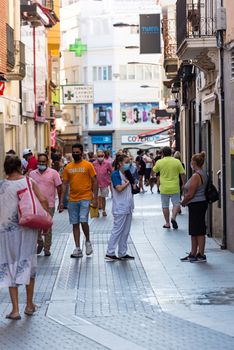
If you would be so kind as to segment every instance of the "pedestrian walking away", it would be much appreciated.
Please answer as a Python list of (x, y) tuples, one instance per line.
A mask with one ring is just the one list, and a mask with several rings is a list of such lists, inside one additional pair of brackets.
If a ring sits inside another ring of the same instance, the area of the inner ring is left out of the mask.
[(23, 156), (24, 162), (22, 162), (23, 168), (23, 174), (28, 175), (29, 175), (32, 170), (36, 170), (37, 168), (37, 160), (35, 156), (34, 156), (32, 151), (30, 151), (32, 150), (28, 148), (23, 150)]
[(97, 153), (97, 158), (93, 163), (97, 176), (98, 192), (98, 199), (100, 202), (100, 208), (101, 206), (103, 216), (107, 216), (106, 209), (106, 198), (108, 197), (109, 193), (109, 187), (111, 182), (111, 178), (112, 168), (111, 163), (107, 160), (105, 159), (105, 155), (103, 150), (98, 150)]
[(180, 259), (183, 262), (206, 262), (205, 247), (206, 224), (205, 217), (208, 205), (205, 195), (205, 191), (207, 184), (208, 178), (206, 173), (203, 167), (205, 159), (205, 151), (193, 155), (191, 161), (191, 167), (193, 171), (193, 175), (191, 177), (187, 182), (184, 187), (184, 197), (180, 204), (183, 206), (188, 206), (189, 214), (189, 234), (191, 237), (191, 249), (190, 254)]
[[(130, 163), (129, 157), (125, 155), (121, 155), (116, 158), (115, 167), (111, 177), (113, 194), (112, 211), (113, 216), (114, 220), (111, 235), (109, 239), (105, 259), (110, 261), (121, 260), (123, 261), (126, 260), (134, 259), (134, 257), (127, 254), (127, 242), (129, 235), (131, 226), (132, 218), (132, 214), (134, 206), (132, 191), (130, 183), (125, 176), (125, 172), (129, 170)], [(116, 256), (116, 249), (118, 245), (118, 256)]]
[(144, 190), (144, 178), (146, 167), (146, 165), (143, 159), (143, 151), (141, 150), (140, 149), (137, 153), (136, 161), (136, 165), (138, 170), (139, 178), (139, 186), (142, 193), (143, 193), (147, 192)]
[[(37, 230), (24, 227), (19, 225), (18, 220), (18, 199), (17, 192), (23, 190), (28, 187), (26, 179), (21, 173), (21, 160), (16, 156), (10, 156), (5, 157), (4, 168), (7, 179), (0, 180), (0, 288), (8, 287), (12, 305), (12, 311), (5, 317), (12, 320), (21, 320), (19, 309), (18, 298), (18, 288), (21, 284), (26, 286), (27, 301), (24, 313), (30, 316), (36, 311), (36, 306), (33, 301), (34, 287), (36, 273), (37, 259), (36, 253), (37, 237)], [(48, 211), (48, 206), (47, 199), (41, 194), (39, 189), (35, 182), (30, 179), (33, 190), (44, 208)]]
[[(58, 199), (59, 201), (58, 206), (61, 202), (61, 198), (62, 182), (59, 173), (54, 169), (48, 167), (49, 161), (47, 153), (42, 153), (38, 155), (38, 161), (37, 170), (30, 171), (30, 176), (37, 184), (42, 194), (47, 198), (49, 206), (49, 213), (53, 218), (55, 211), (55, 204), (56, 192), (58, 195)], [(38, 239), (37, 254), (40, 254), (44, 247), (44, 255), (48, 256), (52, 255), (50, 251), (52, 243), (52, 226), (47, 232), (39, 231), (38, 235)], [(45, 235), (44, 241), (43, 239), (43, 235)]]
[(70, 185), (68, 209), (70, 224), (73, 224), (73, 234), (76, 247), (71, 255), (71, 258), (81, 258), (83, 254), (80, 244), (80, 224), (86, 239), (85, 245), (86, 249), (86, 255), (91, 255), (93, 251), (91, 242), (90, 241), (90, 236), (88, 220), (90, 203), (92, 202), (93, 207), (97, 208), (97, 201), (98, 189), (95, 169), (91, 163), (83, 159), (83, 146), (80, 144), (74, 144), (72, 147), (72, 156), (74, 160), (65, 167), (62, 175), (63, 179), (61, 201), (58, 211), (62, 212), (64, 208), (63, 203), (68, 184)]
[[(163, 158), (157, 161), (153, 169), (153, 171), (157, 173), (160, 172), (160, 189), (162, 208), (163, 213), (165, 220), (165, 225), (162, 227), (165, 228), (170, 229), (170, 221), (174, 229), (178, 228), (176, 217), (180, 208), (180, 196), (179, 175), (181, 175), (181, 179), (184, 185), (185, 181), (185, 171), (180, 161), (172, 157), (172, 153), (171, 148), (166, 146), (162, 150), (162, 154)], [(171, 221), (170, 216), (169, 205), (171, 199), (173, 207)]]

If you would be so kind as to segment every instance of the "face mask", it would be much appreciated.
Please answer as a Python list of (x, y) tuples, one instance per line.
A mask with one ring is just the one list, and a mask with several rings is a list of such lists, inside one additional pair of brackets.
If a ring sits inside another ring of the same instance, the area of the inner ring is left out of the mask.
[(194, 169), (194, 165), (193, 167), (192, 162), (190, 162), (190, 166), (193, 171)]
[(48, 168), (47, 167), (46, 165), (42, 165), (38, 164), (38, 168), (40, 171), (44, 171)]
[(104, 159), (104, 157), (99, 157), (97, 158), (99, 162), (102, 162)]
[(72, 156), (75, 162), (81, 160), (82, 156), (81, 154), (72, 153)]
[(129, 170), (130, 164), (124, 164), (123, 167), (124, 171), (125, 171)]

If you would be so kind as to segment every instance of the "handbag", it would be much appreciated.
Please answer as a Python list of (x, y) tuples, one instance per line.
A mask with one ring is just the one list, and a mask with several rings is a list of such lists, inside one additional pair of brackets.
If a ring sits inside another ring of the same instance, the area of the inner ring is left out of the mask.
[(140, 193), (140, 189), (138, 185), (136, 184), (135, 183), (135, 188), (133, 188), (133, 185), (131, 185), (132, 189), (132, 194), (134, 195)]
[(51, 227), (53, 222), (51, 216), (42, 206), (39, 200), (35, 194), (33, 190), (30, 182), (28, 177), (26, 177), (27, 186), (23, 189), (18, 191), (17, 194), (19, 200), (18, 207), (18, 213), (19, 225), (33, 229), (40, 229), (46, 231)]
[(90, 204), (90, 218), (95, 218), (99, 217), (99, 211), (98, 207), (94, 208), (92, 204)]
[(219, 193), (212, 181), (209, 175), (208, 174), (207, 186), (206, 184), (205, 193), (206, 201), (210, 204), (215, 202), (219, 200)]

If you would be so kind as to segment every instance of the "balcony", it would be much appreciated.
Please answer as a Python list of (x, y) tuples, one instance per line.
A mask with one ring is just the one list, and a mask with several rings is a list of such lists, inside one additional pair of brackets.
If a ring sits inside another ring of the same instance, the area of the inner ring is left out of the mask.
[(31, 27), (45, 26), (46, 28), (50, 28), (54, 26), (59, 20), (54, 11), (53, 10), (53, 1), (44, 1), (45, 6), (44, 6), (39, 3), (28, 3), (30, 4), (21, 3), (21, 14), (22, 18), (25, 22), (26, 23), (30, 23)]
[(14, 68), (15, 64), (14, 46), (14, 29), (7, 24), (6, 26), (7, 38), (7, 71), (11, 71)]
[(42, 3), (42, 5), (48, 9), (52, 10), (53, 12), (54, 8), (54, 0), (43, 0)]
[(209, 56), (209, 51), (216, 48), (215, 23), (215, 13), (214, 0), (177, 0), (176, 6), (177, 38), (177, 54), (180, 60), (188, 61), (193, 59), (195, 64), (204, 71), (208, 71), (214, 69), (215, 65), (214, 64)]
[(25, 45), (20, 41), (14, 41), (14, 58), (15, 64), (13, 70), (12, 70), (6, 74), (7, 81), (8, 80), (21, 80), (25, 77), (26, 73), (25, 54)]
[(173, 79), (175, 78), (177, 74), (178, 64), (177, 49), (176, 42), (176, 23), (175, 19), (169, 19), (167, 18), (167, 14), (168, 13), (164, 12), (163, 17), (163, 28), (164, 50), (164, 66), (165, 72), (167, 79)]

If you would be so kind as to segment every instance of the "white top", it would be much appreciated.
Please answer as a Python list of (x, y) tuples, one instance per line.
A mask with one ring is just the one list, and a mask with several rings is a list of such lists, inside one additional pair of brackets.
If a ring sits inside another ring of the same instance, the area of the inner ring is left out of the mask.
[(125, 176), (118, 170), (117, 170), (112, 173), (112, 189), (113, 189), (112, 193), (113, 197), (112, 206), (112, 214), (115, 215), (121, 214), (122, 215), (131, 214), (134, 208), (134, 202), (130, 183), (123, 191), (120, 192), (115, 189), (115, 186), (124, 184), (126, 180)]

